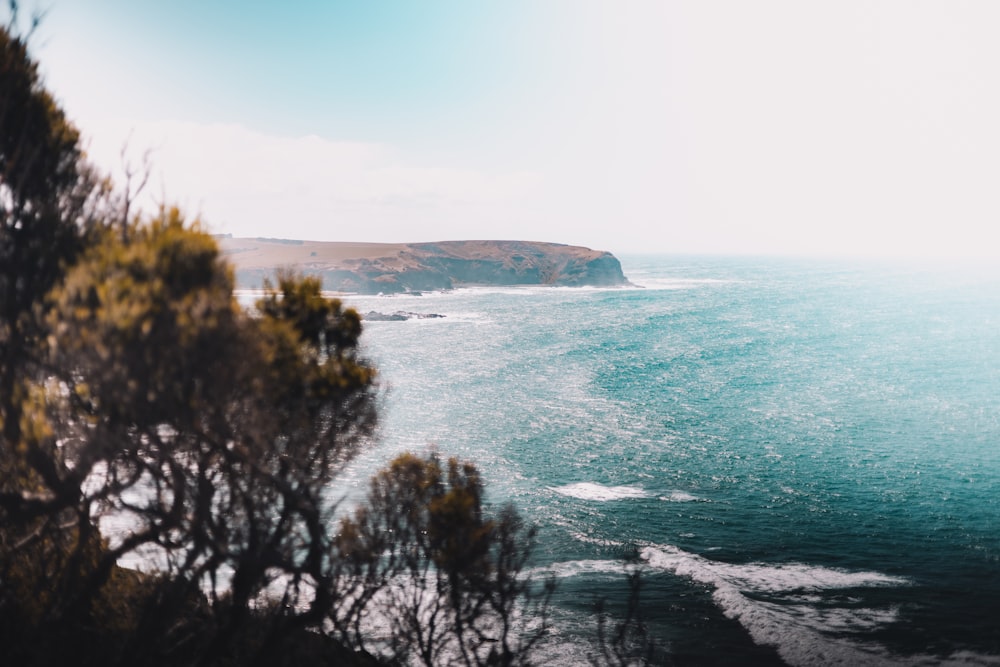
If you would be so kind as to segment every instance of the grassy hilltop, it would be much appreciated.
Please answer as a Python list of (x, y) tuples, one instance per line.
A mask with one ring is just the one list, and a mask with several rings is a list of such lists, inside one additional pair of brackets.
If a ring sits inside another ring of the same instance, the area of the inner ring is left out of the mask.
[(320, 276), (325, 290), (361, 293), (387, 293), (447, 289), (464, 285), (505, 285), (622, 286), (629, 284), (622, 272), (620, 262), (610, 253), (577, 246), (541, 242), (484, 240), (405, 244), (300, 241), (279, 239), (222, 237), (217, 240), (228, 260), (235, 266), (238, 284), (242, 287), (259, 287), (265, 277), (272, 274), (275, 268), (293, 267), (306, 274)]

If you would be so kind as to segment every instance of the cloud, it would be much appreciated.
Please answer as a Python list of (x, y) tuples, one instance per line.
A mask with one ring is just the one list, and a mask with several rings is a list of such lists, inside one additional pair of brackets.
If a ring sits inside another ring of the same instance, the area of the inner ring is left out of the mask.
[(211, 229), (241, 235), (261, 235), (336, 240), (397, 241), (414, 234), (411, 223), (433, 217), (444, 221), (473, 211), (511, 207), (540, 187), (543, 178), (536, 172), (489, 173), (481, 170), (408, 164), (395, 148), (384, 144), (328, 140), (317, 136), (285, 137), (261, 133), (237, 124), (206, 124), (172, 121), (133, 123), (119, 120), (107, 121), (93, 133), (87, 154), (114, 176), (122, 174), (122, 146), (127, 146), (124, 159), (134, 167), (142, 164), (144, 154), (148, 154), (153, 176), (142, 200), (146, 206), (157, 202), (176, 203), (190, 211), (199, 213)]

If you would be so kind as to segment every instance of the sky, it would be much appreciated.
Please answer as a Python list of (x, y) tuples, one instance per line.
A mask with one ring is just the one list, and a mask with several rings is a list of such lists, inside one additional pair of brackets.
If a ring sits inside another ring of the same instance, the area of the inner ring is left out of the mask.
[(294, 0), (262, 2), (251, 0), (44, 0), (45, 17), (31, 44), (48, 86), (83, 133), (90, 157), (122, 182), (123, 162), (138, 166), (147, 153), (152, 177), (144, 193), (148, 202), (178, 204), (217, 233), (333, 241), (406, 242), (458, 239), (520, 239), (568, 243), (619, 252), (799, 255), (1000, 257), (1000, 3), (990, 0), (501, 0)]

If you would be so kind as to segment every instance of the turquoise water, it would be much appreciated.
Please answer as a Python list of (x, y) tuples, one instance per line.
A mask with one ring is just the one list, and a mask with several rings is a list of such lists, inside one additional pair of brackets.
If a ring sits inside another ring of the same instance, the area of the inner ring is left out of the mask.
[(606, 596), (613, 606), (625, 596), (626, 556), (637, 554), (645, 577), (642, 610), (653, 634), (678, 664), (1000, 664), (1000, 271), (985, 267), (679, 257), (625, 257), (624, 272), (643, 289), (481, 288), (418, 296), (349, 298), (361, 310), (442, 313), (446, 318), (367, 324), (366, 351), (378, 363), (386, 386), (381, 444), (349, 468), (345, 488), (361, 494), (366, 477), (398, 451), (434, 448), (478, 462), (488, 481), (491, 501), (511, 500), (541, 529), (537, 565), (560, 578), (554, 618), (558, 632), (547, 649), (554, 664), (585, 662), (594, 597)]

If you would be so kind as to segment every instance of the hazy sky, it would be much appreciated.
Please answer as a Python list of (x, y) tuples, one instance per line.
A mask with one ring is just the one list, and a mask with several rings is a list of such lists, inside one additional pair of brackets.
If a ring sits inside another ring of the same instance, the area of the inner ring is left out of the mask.
[(993, 0), (692, 0), (688, 1), (572, 0), (331, 1), (48, 0), (49, 11), (33, 45), (50, 87), (89, 139), (93, 159), (115, 170), (126, 138), (132, 150), (151, 148), (154, 180), (148, 192), (201, 215), (213, 231), (252, 236), (384, 242), (473, 238), (516, 238), (572, 243), (616, 251), (814, 254), (1000, 255), (1000, 3)]

